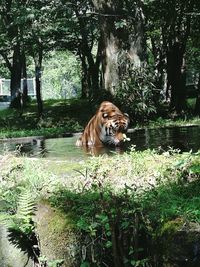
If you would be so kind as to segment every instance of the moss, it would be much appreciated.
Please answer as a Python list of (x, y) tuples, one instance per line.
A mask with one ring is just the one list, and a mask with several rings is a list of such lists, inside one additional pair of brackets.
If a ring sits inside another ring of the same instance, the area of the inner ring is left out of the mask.
[(64, 259), (64, 266), (70, 267), (75, 265), (73, 264), (78, 261), (76, 256), (79, 246), (79, 241), (78, 236), (75, 230), (74, 224), (69, 214), (65, 214), (58, 210), (50, 206), (47, 201), (41, 201), (38, 205), (37, 213), (35, 219), (37, 227), (37, 232), (40, 239), (40, 243), (42, 255), (46, 257), (48, 261), (52, 261)]
[(74, 229), (74, 224), (69, 214), (67, 215), (62, 213), (61, 211), (54, 209), (53, 212), (53, 216), (50, 217), (51, 221), (49, 223), (48, 228), (50, 232), (59, 233), (61, 233), (66, 230), (66, 228)]
[(162, 236), (157, 238), (157, 249), (160, 254), (165, 256), (165, 261), (169, 263), (170, 262), (174, 262), (178, 263), (178, 266), (185, 266), (185, 262), (187, 262), (187, 266), (200, 266), (200, 259), (198, 255), (199, 248), (200, 228), (198, 223), (190, 223), (192, 222), (183, 223), (183, 219), (177, 218), (176, 220), (165, 223), (162, 229), (163, 231)]
[(171, 236), (177, 232), (179, 230), (180, 230), (183, 225), (183, 223), (184, 223), (182, 218), (177, 218), (174, 220), (169, 221), (165, 223), (164, 223), (159, 232), (159, 236)]

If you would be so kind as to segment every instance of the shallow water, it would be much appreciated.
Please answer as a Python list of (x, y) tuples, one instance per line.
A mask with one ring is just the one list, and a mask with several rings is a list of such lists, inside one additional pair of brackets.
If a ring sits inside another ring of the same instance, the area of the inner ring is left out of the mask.
[(0, 143), (0, 154), (2, 154), (6, 151), (11, 151), (19, 155), (24, 155), (30, 157), (41, 157), (48, 158), (65, 159), (69, 160), (78, 161), (83, 159), (92, 154), (93, 155), (119, 153), (123, 153), (124, 151), (128, 151), (131, 145), (134, 145), (136, 150), (155, 149), (162, 151), (169, 150), (170, 148), (177, 149), (183, 152), (189, 151), (191, 150), (195, 152), (200, 149), (200, 126), (191, 126), (189, 127), (177, 127), (169, 128), (151, 129), (133, 130), (133, 132), (127, 134), (131, 141), (126, 143), (125, 145), (120, 148), (109, 148), (105, 147), (101, 148), (95, 148), (91, 151), (86, 151), (82, 148), (74, 146), (78, 137), (79, 136), (68, 137), (62, 138), (40, 139), (26, 139), (18, 141), (13, 141), (15, 140)]

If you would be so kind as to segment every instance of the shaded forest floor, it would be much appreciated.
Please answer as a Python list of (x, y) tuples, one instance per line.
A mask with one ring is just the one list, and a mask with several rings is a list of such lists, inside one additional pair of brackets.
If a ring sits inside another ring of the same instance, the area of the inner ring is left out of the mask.
[[(37, 114), (37, 106), (35, 101), (32, 101), (24, 110), (22, 115), (18, 110), (10, 109), (0, 110), (0, 138), (18, 137), (33, 136), (37, 136), (52, 137), (61, 136), (66, 133), (79, 132), (83, 130), (88, 120), (92, 117), (96, 110), (97, 106), (92, 106), (87, 100), (74, 99), (68, 100), (48, 100), (44, 101), (44, 114), (43, 118), (38, 119)], [(200, 125), (200, 118), (196, 117), (190, 117), (184, 116), (181, 118), (166, 118), (158, 117), (153, 120), (146, 121), (142, 123), (135, 123), (134, 117), (129, 119), (131, 119), (130, 128), (140, 128), (147, 127), (151, 128), (160, 127), (164, 127), (194, 125)]]

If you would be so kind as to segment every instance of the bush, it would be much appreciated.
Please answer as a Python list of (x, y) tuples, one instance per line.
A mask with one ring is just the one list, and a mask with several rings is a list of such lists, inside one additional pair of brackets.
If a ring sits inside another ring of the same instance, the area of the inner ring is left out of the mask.
[(134, 68), (129, 75), (123, 75), (120, 86), (117, 91), (116, 97), (118, 102), (122, 105), (126, 106), (127, 111), (131, 117), (138, 121), (143, 121), (151, 117), (156, 113), (156, 108), (159, 101), (159, 97), (156, 89), (154, 85), (154, 76), (151, 71), (146, 68)]

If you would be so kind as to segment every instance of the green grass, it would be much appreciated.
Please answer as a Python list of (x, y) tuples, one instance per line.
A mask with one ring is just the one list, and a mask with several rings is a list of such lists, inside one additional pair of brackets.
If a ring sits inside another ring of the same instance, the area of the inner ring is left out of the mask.
[[(200, 186), (199, 182), (200, 176), (200, 153), (193, 154), (189, 153), (178, 154), (174, 151), (166, 152), (161, 155), (153, 151), (148, 150), (140, 152), (133, 150), (131, 152), (120, 155), (115, 155), (111, 157), (106, 155), (88, 159), (85, 163), (75, 165), (65, 161), (53, 161), (42, 159), (38, 160), (34, 160), (26, 158), (16, 158), (8, 154), (0, 159), (3, 163), (1, 171), (1, 176), (4, 182), (0, 186), (0, 198), (10, 202), (15, 202), (20, 191), (26, 189), (32, 191), (37, 196), (41, 195), (45, 196), (47, 192), (55, 194), (54, 198), (58, 206), (62, 206), (61, 200), (56, 200), (56, 196), (60, 190), (71, 190), (74, 194), (84, 192), (85, 197), (88, 193), (95, 192), (99, 190), (108, 191), (115, 195), (119, 195), (126, 189), (129, 196), (133, 195), (136, 200), (138, 198), (144, 213), (148, 215), (152, 222), (162, 224), (167, 221), (182, 217), (181, 218), (200, 222), (200, 211), (199, 213), (200, 198), (199, 194)], [(74, 171), (82, 169), (81, 172)], [(64, 203), (67, 201), (63, 198)]]
[(37, 106), (35, 101), (31, 102), (31, 103), (24, 111), (22, 115), (20, 115), (19, 111), (12, 109), (0, 110), (0, 138), (20, 137), (29, 136), (42, 135), (46, 137), (57, 136), (61, 135), (67, 132), (73, 132), (82, 131), (86, 123), (89, 119), (92, 113), (91, 108), (87, 101), (72, 99), (74, 100), (52, 100), (44, 101), (44, 115), (42, 119), (38, 119), (37, 114)]
[[(185, 126), (200, 125), (200, 118), (198, 117), (195, 117), (191, 118), (187, 118), (181, 119), (183, 118), (171, 119), (167, 119), (159, 118), (153, 121), (149, 121), (147, 125), (148, 128), (153, 128), (170, 127), (178, 127)], [(140, 126), (142, 125), (138, 125), (138, 128), (142, 127)]]

